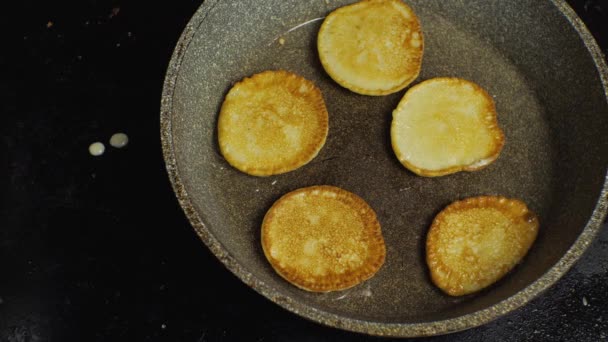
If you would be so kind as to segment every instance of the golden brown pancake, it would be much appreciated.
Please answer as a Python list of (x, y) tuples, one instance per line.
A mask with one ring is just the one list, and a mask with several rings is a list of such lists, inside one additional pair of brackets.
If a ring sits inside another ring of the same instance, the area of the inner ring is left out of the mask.
[(420, 71), (423, 53), (423, 37), (418, 19), (411, 8), (399, 0), (365, 0), (354, 4), (339, 8), (327, 16), (320, 29), (317, 42), (320, 60), (327, 73), (340, 85), (354, 92), (365, 95), (385, 95), (399, 91), (415, 80)]
[(218, 137), (221, 153), (230, 164), (239, 170), (248, 174), (258, 176), (268, 176), (292, 171), (306, 164), (316, 156), (325, 143), (328, 132), (328, 113), (320, 90), (310, 81), (298, 75), (284, 71), (265, 71), (245, 79), (235, 84), (226, 96), (221, 109), (218, 122)]
[(296, 190), (283, 196), (269, 209), (263, 221), (261, 233), (262, 247), (268, 260), (277, 273), (289, 282), (302, 289), (315, 292), (326, 292), (346, 289), (354, 286), (372, 277), (384, 263), (386, 252), (380, 226), (374, 211), (363, 199), (352, 193), (333, 186), (314, 186)]
[(391, 127), (391, 140), (393, 149), (400, 162), (408, 169), (421, 176), (433, 177), (445, 175), (461, 171), (474, 171), (486, 167), (498, 158), (504, 144), (504, 135), (497, 122), (497, 115), (493, 99), (487, 92), (474, 83), (459, 78), (435, 78), (423, 82), (409, 89), (393, 113), (393, 119)]
[(522, 260), (535, 240), (538, 232), (539, 222), (536, 216), (527, 208), (526, 204), (518, 200), (501, 197), (483, 196), (455, 202), (447, 207), (435, 217), (427, 237), (426, 248), (427, 261), (433, 283), (450, 296), (458, 296), (473, 293), (489, 286), (500, 279)]

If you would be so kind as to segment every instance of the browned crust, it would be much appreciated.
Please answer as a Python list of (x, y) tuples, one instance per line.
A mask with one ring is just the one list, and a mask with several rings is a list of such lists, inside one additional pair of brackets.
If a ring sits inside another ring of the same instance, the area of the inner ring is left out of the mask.
[[(418, 77), (421, 70), (424, 51), (424, 37), (420, 23), (412, 8), (400, 0), (363, 0), (356, 3), (338, 8), (330, 13), (323, 22), (319, 31), (317, 41), (317, 46), (321, 63), (328, 75), (338, 84), (356, 93), (363, 95), (378, 96), (382, 96), (394, 93), (405, 88)], [(411, 56), (412, 60), (411, 67), (408, 71), (410, 75), (401, 83), (389, 89), (384, 90), (378, 89), (369, 89), (356, 86), (348, 82), (342, 77), (334, 71), (322, 52), (320, 38), (327, 28), (326, 23), (330, 22), (335, 16), (342, 15), (342, 12), (352, 6), (364, 6), (368, 3), (388, 3), (390, 2), (406, 8), (414, 17), (409, 28), (414, 32), (419, 34), (420, 40), (419, 54)]]
[[(373, 209), (360, 197), (352, 193), (333, 186), (321, 185), (302, 188), (286, 194), (274, 203), (265, 216), (262, 224), (261, 235), (261, 242), (264, 254), (275, 271), (287, 281), (301, 289), (313, 292), (327, 292), (348, 289), (374, 276), (384, 263), (386, 255), (386, 249), (379, 222)], [(271, 223), (275, 218), (276, 212), (281, 210), (285, 202), (290, 201), (295, 195), (302, 194), (310, 195), (316, 190), (336, 193), (336, 199), (350, 207), (354, 213), (358, 214), (363, 223), (368, 235), (367, 244), (369, 253), (362, 266), (340, 275), (334, 274), (323, 276), (308, 274), (303, 275), (301, 271), (287, 265), (281, 266), (279, 261), (271, 256), (270, 251), (273, 242), (269, 237), (268, 231), (271, 227)]]
[[(259, 83), (270, 77), (284, 80), (281, 84), (287, 86), (295, 83), (307, 85), (311, 90), (306, 98), (315, 108), (316, 119), (320, 124), (312, 139), (307, 146), (299, 155), (294, 155), (290, 160), (283, 160), (280, 164), (268, 166), (268, 164), (260, 165), (255, 165), (255, 163), (241, 162), (236, 159), (226, 150), (223, 131), (230, 129), (224, 120), (228, 115), (229, 106), (226, 100), (223, 101), (218, 120), (218, 138), (220, 151), (229, 164), (243, 172), (255, 176), (269, 176), (288, 172), (296, 169), (306, 164), (315, 158), (324, 145), (327, 137), (329, 123), (328, 112), (320, 89), (312, 82), (296, 74), (283, 70), (268, 70), (245, 78), (235, 84), (228, 93), (226, 97), (237, 89), (253, 84)], [(289, 88), (288, 91), (295, 96), (301, 96), (293, 89)], [(274, 83), (280, 83), (278, 80)]]
[[(426, 261), (429, 268), (432, 282), (438, 287), (446, 293), (452, 296), (459, 296), (471, 293), (462, 288), (462, 284), (448, 280), (458, 279), (461, 275), (452, 273), (455, 272), (444, 263), (440, 250), (441, 246), (439, 239), (439, 234), (441, 230), (450, 228), (445, 226), (445, 217), (454, 213), (466, 211), (475, 208), (496, 208), (512, 221), (516, 223), (525, 222), (530, 229), (520, 233), (523, 238), (523, 244), (524, 248), (519, 252), (520, 260), (525, 256), (535, 240), (538, 233), (539, 223), (537, 216), (529, 210), (525, 203), (519, 200), (496, 196), (480, 196), (457, 201), (449, 205), (435, 217), (427, 236), (426, 247)], [(503, 267), (500, 271), (500, 277), (493, 282), (498, 280), (508, 273), (515, 265), (511, 267)], [(447, 278), (441, 274), (449, 274)]]
[[(486, 110), (493, 114), (493, 119), (487, 127), (491, 131), (494, 138), (494, 144), (493, 149), (489, 152), (487, 157), (483, 159), (485, 163), (477, 165), (468, 165), (456, 166), (440, 170), (428, 170), (420, 168), (407, 161), (399, 158), (401, 163), (409, 170), (420, 176), (427, 177), (437, 177), (451, 174), (463, 171), (471, 172), (480, 170), (486, 168), (496, 160), (500, 154), (505, 144), (505, 137), (504, 133), (498, 124), (497, 112), (493, 98), (487, 92), (487, 91), (475, 83), (467, 80), (453, 77), (439, 77), (424, 81), (410, 88), (404, 96), (397, 108), (407, 101), (415, 89), (429, 84), (426, 82), (454, 82), (471, 85), (484, 97), (487, 103)], [(393, 149), (399, 157), (399, 153), (394, 139), (392, 137), (391, 142)]]

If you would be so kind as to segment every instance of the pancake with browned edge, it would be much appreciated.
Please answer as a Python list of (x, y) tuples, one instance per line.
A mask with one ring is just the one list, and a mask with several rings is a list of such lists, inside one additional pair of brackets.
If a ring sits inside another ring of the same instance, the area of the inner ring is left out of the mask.
[(229, 163), (237, 169), (248, 174), (258, 176), (268, 176), (292, 171), (306, 164), (316, 156), (325, 143), (328, 132), (328, 113), (320, 90), (310, 81), (298, 75), (284, 71), (265, 71), (245, 79), (235, 84), (225, 97), (218, 120), (218, 140), (221, 153)]
[(264, 217), (261, 233), (262, 248), (268, 260), (277, 273), (289, 282), (302, 289), (315, 292), (326, 292), (346, 289), (354, 286), (372, 277), (384, 263), (386, 252), (380, 226), (373, 209), (357, 195), (333, 186), (313, 186), (296, 190), (285, 195), (275, 202)]
[(427, 237), (426, 248), (426, 258), (433, 283), (449, 295), (458, 296), (473, 293), (489, 286), (500, 279), (518, 264), (527, 253), (537, 236), (539, 225), (537, 217), (527, 208), (526, 204), (518, 200), (491, 196), (482, 196), (458, 201), (448, 206), (435, 217)]
[(421, 176), (432, 177), (441, 176), (461, 171), (475, 171), (486, 167), (497, 159), (504, 144), (504, 134), (498, 125), (496, 109), (492, 97), (483, 89), (473, 82), (456, 78), (435, 78), (423, 82), (409, 89), (394, 111), (391, 129), (391, 140), (393, 149), (400, 162), (408, 169)]
[(325, 70), (338, 84), (354, 92), (365, 95), (387, 95), (403, 89), (417, 77), (421, 68), (424, 44), (419, 21), (412, 9), (400, 0), (365, 0), (335, 10), (326, 17), (318, 33), (317, 44), (320, 60)]

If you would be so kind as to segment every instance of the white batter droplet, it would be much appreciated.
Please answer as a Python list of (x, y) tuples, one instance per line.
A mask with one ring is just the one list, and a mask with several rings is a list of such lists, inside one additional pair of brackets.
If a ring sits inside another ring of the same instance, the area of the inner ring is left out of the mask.
[(110, 139), (110, 145), (116, 148), (121, 148), (127, 145), (129, 140), (128, 136), (126, 134), (122, 133), (115, 133)]
[(93, 142), (89, 147), (89, 153), (94, 156), (101, 156), (105, 151), (105, 147), (103, 143), (99, 142)]

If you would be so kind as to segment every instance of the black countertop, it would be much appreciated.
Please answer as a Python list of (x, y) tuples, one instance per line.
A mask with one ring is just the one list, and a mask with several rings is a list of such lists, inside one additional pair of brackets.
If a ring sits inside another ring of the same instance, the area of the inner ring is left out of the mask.
[[(3, 10), (2, 28), (10, 37), (1, 55), (0, 108), (0, 160), (6, 166), (1, 169), (0, 243), (0, 341), (15, 342), (38, 341), (331, 341), (336, 340), (359, 341), (373, 338), (320, 326), (287, 312), (246, 287), (211, 255), (191, 229), (173, 194), (163, 165), (159, 137), (159, 102), (165, 69), (179, 34), (202, 0), (159, 2), (136, 0), (64, 0), (60, 1), (22, 1), (16, 10)], [(583, 258), (560, 282), (522, 309), (482, 327), (428, 341), (608, 341), (608, 229), (604, 229)], [(608, 52), (608, 0), (568, 0), (598, 40), (604, 52)], [(104, 157), (92, 158), (86, 148), (95, 140), (106, 142), (114, 132), (127, 132), (131, 140), (126, 149), (107, 149)]]

